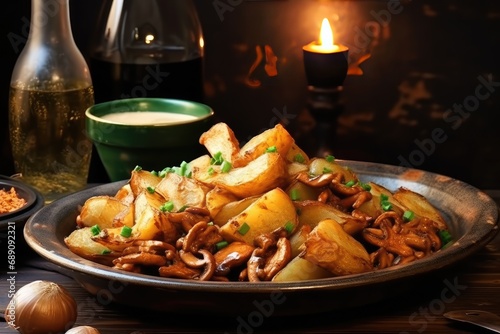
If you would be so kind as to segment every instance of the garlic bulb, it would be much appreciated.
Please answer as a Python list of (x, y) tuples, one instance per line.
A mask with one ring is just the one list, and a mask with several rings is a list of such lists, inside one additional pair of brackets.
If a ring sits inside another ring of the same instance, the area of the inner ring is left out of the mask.
[(77, 317), (77, 305), (75, 300), (65, 288), (53, 282), (38, 280), (30, 283), (19, 289), (14, 295), (8, 305), (5, 312), (5, 319), (8, 325), (17, 330), (22, 334), (34, 334), (63, 333), (74, 325)]
[(96, 328), (89, 326), (80, 326), (69, 329), (65, 334), (100, 334), (100, 333)]

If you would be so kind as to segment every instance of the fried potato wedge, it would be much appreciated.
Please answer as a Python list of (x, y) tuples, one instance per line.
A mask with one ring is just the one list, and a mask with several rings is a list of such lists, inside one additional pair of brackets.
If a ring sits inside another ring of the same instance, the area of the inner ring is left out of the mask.
[(438, 224), (439, 229), (444, 230), (448, 230), (447, 225), (444, 219), (438, 210), (423, 196), (413, 191), (403, 187), (402, 187), (394, 192), (393, 197), (402, 205), (408, 210), (413, 211), (415, 215), (428, 218), (432, 220)]
[(243, 241), (253, 246), (254, 239), (259, 235), (272, 232), (289, 224), (290, 226), (289, 232), (292, 234), (298, 224), (298, 218), (293, 203), (287, 194), (281, 188), (275, 188), (265, 193), (238, 215), (232, 218), (220, 228), (220, 232), (224, 239), (231, 241)]
[(273, 277), (272, 282), (287, 282), (298, 281), (311, 280), (332, 277), (335, 275), (327, 270), (299, 256), (297, 256), (291, 260), (288, 264)]
[(250, 162), (262, 155), (271, 147), (275, 148), (277, 153), (285, 157), (295, 142), (293, 138), (289, 133), (282, 125), (278, 123), (272, 128), (268, 129), (261, 133), (251, 138), (239, 151), (236, 158), (233, 162), (233, 166), (236, 167), (246, 166)]
[(226, 123), (221, 122), (213, 125), (210, 129), (205, 132), (200, 136), (199, 143), (205, 146), (205, 147), (212, 157), (220, 153), (223, 159), (229, 162), (233, 163), (238, 154), (240, 149), (238, 141), (233, 131)]
[(329, 271), (335, 275), (344, 275), (355, 274), (373, 270), (373, 267), (368, 253), (361, 243), (345, 232), (341, 226), (334, 219), (325, 219), (320, 222), (309, 234), (304, 244), (304, 249), (303, 258)]
[(86, 227), (74, 230), (70, 235), (64, 238), (64, 241), (67, 247), (74, 253), (86, 259), (100, 263), (106, 265), (112, 265), (112, 260), (118, 256), (119, 254), (111, 252), (109, 248), (99, 243), (92, 240), (92, 233), (90, 227)]
[(293, 258), (297, 257), (302, 251), (302, 246), (306, 240), (308, 235), (311, 231), (312, 230), (311, 226), (307, 225), (302, 225), (299, 230), (294, 233), (289, 239), (290, 240), (292, 257)]
[(135, 202), (135, 223), (132, 229), (131, 237), (140, 240), (161, 240), (167, 242), (173, 242), (180, 236), (177, 227), (168, 220), (167, 214), (166, 214), (160, 210), (161, 206), (165, 203), (165, 199), (158, 192), (150, 193), (146, 191), (138, 195)]
[(306, 153), (294, 142), (287, 153), (286, 154), (286, 160), (290, 162), (291, 163), (299, 163), (303, 164), (308, 165), (310, 161), (310, 159)]
[(274, 153), (266, 153), (257, 158), (244, 167), (234, 168), (226, 173), (216, 173), (208, 181), (214, 186), (218, 186), (231, 192), (240, 198), (250, 197), (256, 195), (262, 194), (276, 187), (282, 186), (286, 180), (287, 176), (286, 162), (281, 155)]
[(312, 175), (320, 175), (326, 172), (333, 173), (338, 173), (342, 174), (344, 182), (357, 181), (357, 176), (348, 168), (342, 165), (335, 160), (329, 161), (324, 158), (312, 158), (309, 163), (309, 173)]
[(182, 176), (175, 173), (167, 173), (155, 187), (155, 191), (163, 197), (165, 201), (171, 201), (174, 205), (173, 211), (177, 211), (183, 207), (188, 206), (201, 207), (205, 207), (206, 194), (211, 189), (194, 179)]
[(114, 198), (118, 199), (119, 200), (126, 205), (133, 203), (135, 196), (129, 183), (127, 183), (118, 190), (114, 196)]
[(306, 225), (310, 226), (314, 228), (323, 220), (327, 219), (331, 219), (342, 225), (347, 221), (353, 219), (351, 215), (339, 210), (332, 206), (315, 200), (306, 200), (302, 201), (295, 201), (294, 204), (296, 208), (298, 213), (298, 217), (300, 226)]
[(225, 224), (232, 218), (238, 215), (259, 198), (259, 196), (252, 196), (239, 200), (228, 203), (221, 208), (217, 214), (213, 217), (213, 221), (215, 225), (221, 226)]
[(133, 205), (126, 205), (120, 200), (114, 197), (102, 195), (103, 196), (95, 196), (86, 200), (81, 210), (78, 221), (78, 225), (81, 227), (85, 226), (89, 227), (97, 225), (101, 228), (117, 227), (125, 225), (130, 227), (134, 224)]
[(128, 182), (134, 196), (138, 196), (141, 192), (146, 191), (150, 187), (155, 188), (158, 183), (162, 180), (162, 178), (154, 174), (149, 171), (144, 170), (133, 170), (131, 173), (131, 177)]
[(210, 213), (210, 217), (216, 217), (222, 208), (229, 203), (237, 201), (239, 199), (235, 195), (228, 191), (219, 187), (215, 187), (206, 193), (206, 206)]

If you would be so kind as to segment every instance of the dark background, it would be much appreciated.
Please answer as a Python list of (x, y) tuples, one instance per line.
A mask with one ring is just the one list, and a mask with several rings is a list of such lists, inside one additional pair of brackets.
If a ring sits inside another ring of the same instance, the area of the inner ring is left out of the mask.
[[(500, 188), (500, 140), (499, 119), (500, 79), (498, 46), (500, 37), (500, 4), (493, 0), (402, 1), (312, 0), (238, 1), (217, 0), (228, 5), (225, 12), (217, 11), (214, 0), (195, 0), (204, 32), (205, 46), (205, 79), (206, 103), (213, 107), (218, 119), (229, 124), (241, 142), (279, 122), (285, 124), (299, 141), (308, 135), (299, 125), (311, 121), (306, 102), (308, 95), (302, 60), (302, 46), (316, 39), (322, 18), (329, 17), (337, 41), (350, 47), (350, 68), (341, 97), (343, 110), (338, 119), (337, 136), (332, 144), (335, 156), (344, 159), (372, 161), (396, 165), (402, 164), (454, 177), (484, 189)], [(20, 0), (1, 10), (2, 60), (0, 124), (1, 142), (0, 174), (13, 174), (13, 170), (8, 141), (8, 94), (11, 71), (25, 39), (30, 15), (30, 1)], [(87, 57), (92, 33), (102, 0), (70, 0), (73, 34), (80, 49)], [(268, 45), (277, 57), (278, 76), (267, 76), (262, 62), (250, 74), (250, 69), (256, 58), (256, 49)], [(489, 80), (489, 89), (479, 87)], [(459, 109), (463, 105), (461, 114), (451, 111)], [(257, 81), (259, 85), (248, 85)]]

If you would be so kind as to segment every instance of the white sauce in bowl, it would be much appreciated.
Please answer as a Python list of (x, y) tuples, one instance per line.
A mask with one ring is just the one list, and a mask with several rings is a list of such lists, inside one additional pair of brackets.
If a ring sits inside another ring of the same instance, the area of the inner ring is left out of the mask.
[(186, 122), (191, 121), (197, 119), (197, 117), (192, 115), (181, 114), (166, 112), (162, 112), (143, 111), (139, 112), (121, 112), (108, 114), (100, 117), (105, 120), (115, 123), (130, 125), (144, 125), (167, 124), (173, 124)]

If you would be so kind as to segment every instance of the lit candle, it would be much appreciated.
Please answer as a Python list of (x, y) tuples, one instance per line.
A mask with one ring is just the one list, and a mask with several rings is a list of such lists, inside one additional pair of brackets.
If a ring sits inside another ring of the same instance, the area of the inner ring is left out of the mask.
[(309, 85), (321, 87), (328, 87), (341, 86), (347, 74), (348, 47), (335, 43), (332, 29), (327, 18), (323, 19), (318, 41), (311, 42), (303, 47), (304, 64)]

